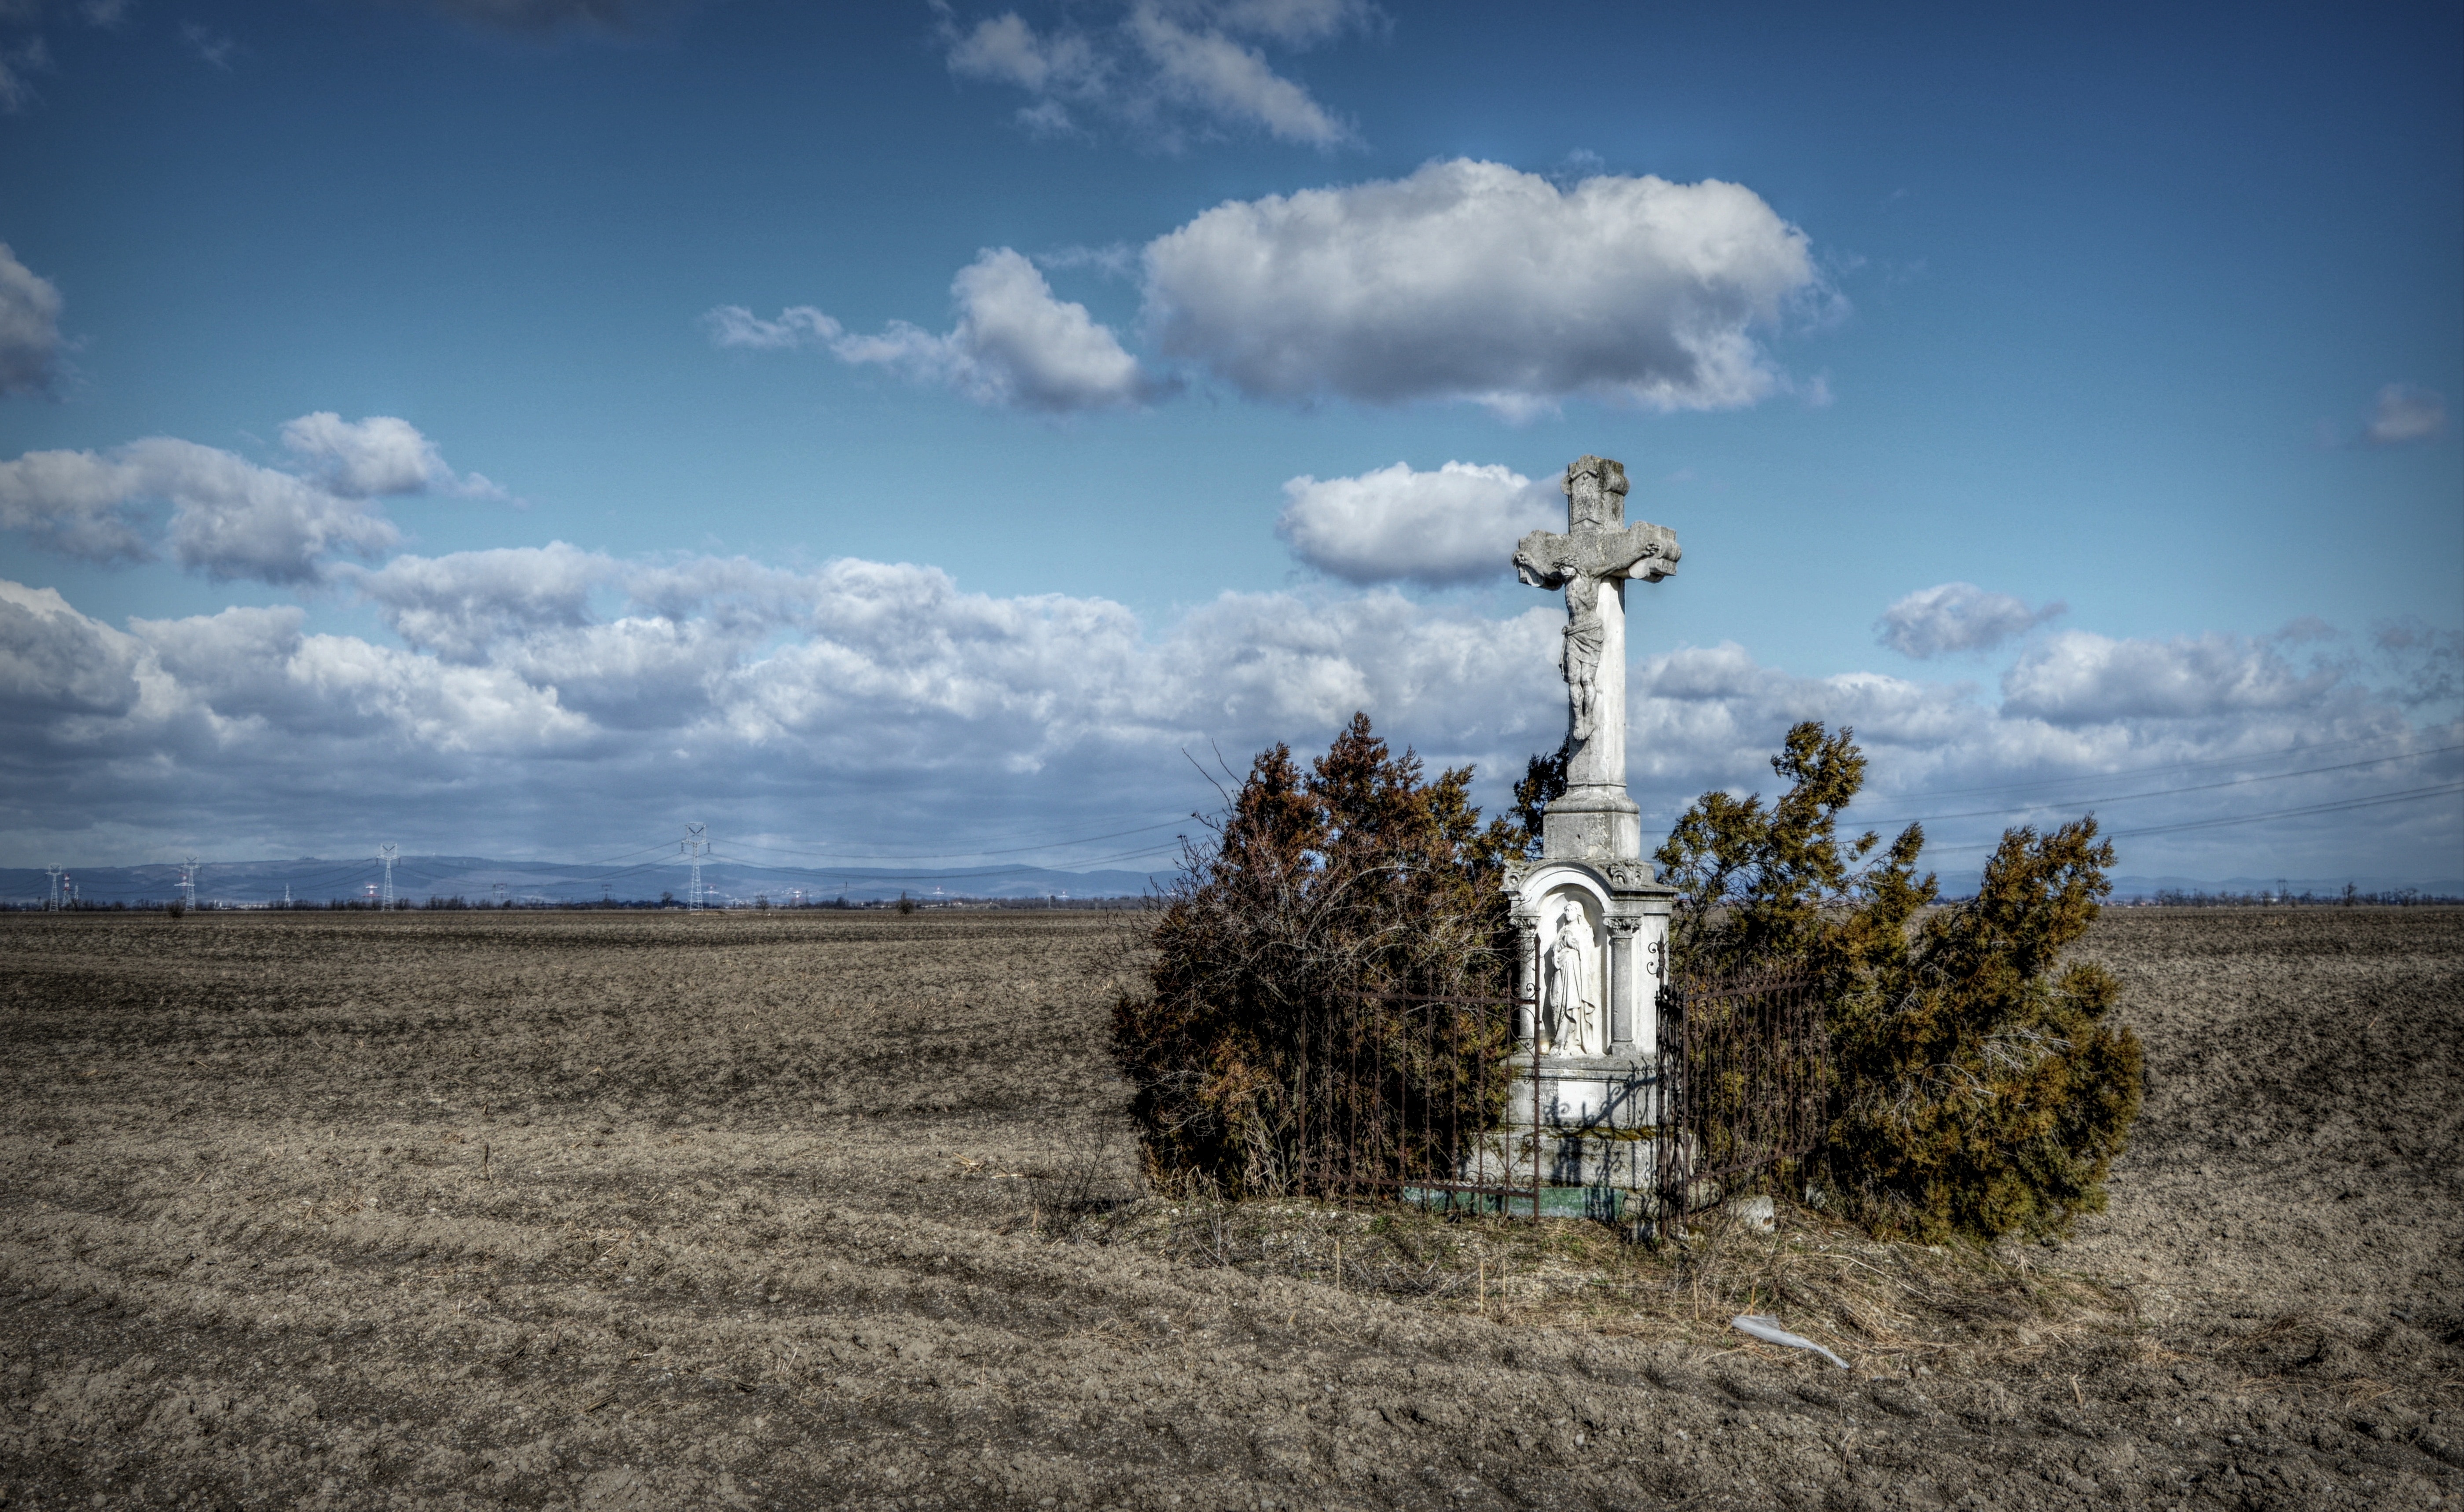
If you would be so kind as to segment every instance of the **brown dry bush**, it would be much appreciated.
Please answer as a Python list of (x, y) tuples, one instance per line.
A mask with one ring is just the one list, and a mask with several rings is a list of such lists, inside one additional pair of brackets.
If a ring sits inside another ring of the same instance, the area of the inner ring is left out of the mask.
[[(1288, 1191), (1299, 1172), (1298, 1044), (1304, 1023), (1323, 1019), (1345, 992), (1493, 997), (1507, 992), (1512, 955), (1500, 883), (1502, 861), (1528, 838), (1503, 820), (1485, 826), (1467, 798), (1471, 768), (1451, 769), (1427, 781), (1415, 754), (1393, 755), (1359, 713), (1305, 773), (1283, 744), (1260, 754), (1218, 822), (1213, 844), (1190, 848), (1155, 928), (1146, 991), (1122, 994), (1115, 1004), (1112, 1053), (1135, 1089), (1132, 1109), (1152, 1172), (1166, 1189), (1212, 1188), (1236, 1196)], [(1506, 1052), (1504, 1026), (1473, 1013), (1446, 1017), (1433, 1046), (1372, 1005), (1365, 1033), (1391, 1041), (1391, 1053), (1367, 1059), (1395, 1078), (1373, 1101), (1395, 1111), (1397, 1130), (1418, 1125), (1408, 1110), (1423, 1100), (1469, 1098), (1484, 1065)]]

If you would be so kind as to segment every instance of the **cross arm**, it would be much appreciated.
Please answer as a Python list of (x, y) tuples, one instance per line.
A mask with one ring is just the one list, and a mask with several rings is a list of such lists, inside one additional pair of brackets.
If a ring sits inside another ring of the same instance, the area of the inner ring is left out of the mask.
[(1528, 585), (1555, 589), (1575, 576), (1602, 579), (1621, 577), (1656, 582), (1673, 574), (1682, 553), (1673, 532), (1662, 526), (1644, 522), (1611, 531), (1570, 534), (1535, 531), (1522, 537), (1512, 560), (1520, 580)]
[(1683, 552), (1672, 530), (1644, 521), (1603, 535), (1599, 540), (1600, 557), (1607, 570), (1602, 576), (1612, 575), (1656, 582), (1673, 574)]

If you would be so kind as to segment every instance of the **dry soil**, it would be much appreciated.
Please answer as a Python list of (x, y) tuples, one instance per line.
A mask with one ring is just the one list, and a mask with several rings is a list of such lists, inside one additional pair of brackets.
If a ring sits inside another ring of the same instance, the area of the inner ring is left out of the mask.
[[(2150, 1099), (2103, 1214), (2064, 1245), (1964, 1255), (1879, 1246), (1785, 1206), (1776, 1235), (1713, 1225), (1685, 1252), (1641, 1253), (1594, 1226), (1458, 1222), (1261, 1204), (1231, 1210), (1141, 1194), (1101, 1044), (1119, 918), (1066, 914), (250, 914), (0, 916), (0, 1503), (30, 1506), (391, 1506), (1884, 1507), (2422, 1507), (2464, 1499), (2464, 915), (2450, 910), (2110, 911), (2088, 943), (2126, 982), (2123, 1013), (2149, 1043)], [(1750, 1305), (1818, 1337), (1856, 1368), (1746, 1341), (1724, 1319)]]

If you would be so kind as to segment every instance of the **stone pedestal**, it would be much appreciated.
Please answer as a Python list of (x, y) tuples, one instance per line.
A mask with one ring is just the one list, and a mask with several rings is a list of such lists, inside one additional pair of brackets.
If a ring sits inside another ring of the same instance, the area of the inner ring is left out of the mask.
[(1639, 808), (1626, 795), (1621, 785), (1573, 790), (1551, 802), (1544, 816), (1544, 846), (1548, 856), (1598, 861), (1634, 859), (1641, 855)]
[[(1584, 1206), (1604, 1216), (1649, 1211), (1664, 1149), (1658, 1010), (1665, 982), (1667, 931), (1675, 895), (1638, 856), (1639, 837), (1623, 841), (1623, 856), (1580, 855), (1573, 838), (1593, 833), (1574, 822), (1559, 827), (1560, 807), (1551, 804), (1544, 860), (1509, 868), (1507, 882), (1521, 943), (1517, 994), (1526, 1001), (1508, 1064), (1516, 1079), (1500, 1127), (1475, 1157), (1470, 1179), (1518, 1187), (1531, 1184), (1535, 1154), (1542, 1185), (1597, 1189)], [(1604, 814), (1636, 824), (1633, 804)], [(1604, 812), (1594, 808), (1569, 817), (1585, 822)]]
[[(1667, 1151), (1658, 1025), (1675, 889), (1661, 884), (1642, 852), (1639, 810), (1626, 793), (1626, 587), (1630, 581), (1659, 582), (1673, 574), (1681, 555), (1674, 534), (1658, 525), (1624, 521), (1625, 470), (1615, 460), (1585, 455), (1567, 471), (1568, 530), (1531, 532), (1519, 542), (1512, 562), (1524, 583), (1565, 591), (1568, 615), (1559, 668), (1568, 690), (1567, 788), (1545, 808), (1541, 860), (1508, 866), (1506, 882), (1521, 944), (1517, 989), (1523, 1000), (1512, 1064), (1521, 1076), (1501, 1126), (1466, 1162), (1476, 1182), (1529, 1187), (1536, 1168), (1541, 1186), (1649, 1202)], [(1612, 1216), (1630, 1204), (1583, 1197), (1580, 1210)]]

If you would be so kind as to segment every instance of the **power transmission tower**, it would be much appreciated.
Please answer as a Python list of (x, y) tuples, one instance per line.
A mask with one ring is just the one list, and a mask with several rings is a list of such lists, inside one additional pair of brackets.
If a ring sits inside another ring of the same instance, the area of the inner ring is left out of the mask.
[(705, 824), (693, 823), (686, 826), (686, 835), (679, 846), (691, 865), (691, 879), (688, 909), (698, 911), (703, 906), (702, 859), (709, 847)]
[(179, 887), (186, 894), (186, 906), (193, 910), (196, 903), (195, 892), (195, 877), (199, 863), (195, 857), (191, 856), (186, 859), (182, 866)]
[(50, 891), (47, 906), (54, 910), (57, 910), (61, 904), (61, 878), (64, 870), (55, 865), (46, 868), (50, 884)]
[(393, 909), (395, 900), (393, 882), (393, 870), (398, 855), (398, 845), (387, 844), (381, 846), (380, 858), (384, 870), (383, 890), (381, 908), (387, 910)]

